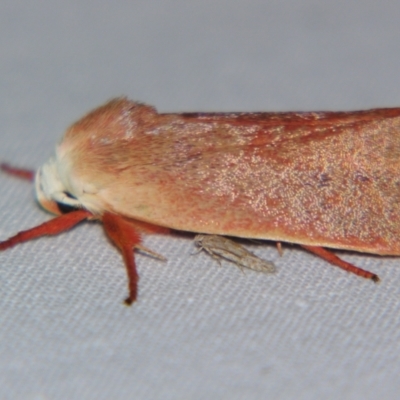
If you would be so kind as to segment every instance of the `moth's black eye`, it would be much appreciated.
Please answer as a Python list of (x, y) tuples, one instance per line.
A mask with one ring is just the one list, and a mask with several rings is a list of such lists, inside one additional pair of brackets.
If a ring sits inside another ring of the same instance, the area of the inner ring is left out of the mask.
[(76, 207), (57, 202), (58, 209), (59, 209), (62, 214), (66, 214), (72, 212), (72, 211), (76, 211), (77, 209)]
[[(57, 202), (57, 205), (59, 209), (62, 214), (66, 214), (76, 210), (80, 208), (78, 208), (74, 206), (68, 205), (63, 203)], [(74, 196), (67, 192), (64, 192), (68, 198), (76, 199)]]

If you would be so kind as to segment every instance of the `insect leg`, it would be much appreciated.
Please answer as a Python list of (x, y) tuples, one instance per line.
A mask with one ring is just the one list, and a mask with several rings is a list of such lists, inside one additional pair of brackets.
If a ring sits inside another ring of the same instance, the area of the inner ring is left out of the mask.
[(93, 215), (89, 211), (83, 210), (78, 210), (56, 217), (36, 227), (20, 232), (4, 241), (0, 242), (0, 251), (10, 248), (16, 245), (42, 236), (51, 235), (56, 235), (70, 229), (83, 220)]
[(6, 163), (1, 163), (0, 165), (0, 169), (5, 172), (11, 175), (27, 180), (33, 181), (35, 174), (35, 172), (31, 170), (17, 168), (13, 167)]
[(106, 212), (102, 218), (104, 228), (106, 233), (115, 245), (119, 248), (122, 253), (127, 271), (129, 288), (129, 296), (125, 299), (125, 304), (130, 305), (137, 299), (137, 289), (139, 277), (136, 268), (133, 250), (135, 247), (139, 247), (141, 240), (140, 235), (133, 225), (122, 217), (112, 213)]
[(277, 249), (280, 256), (282, 257), (283, 253), (282, 242), (276, 242)]
[(379, 282), (380, 278), (375, 274), (357, 267), (352, 264), (345, 261), (341, 259), (331, 252), (321, 247), (304, 245), (300, 245), (305, 249), (313, 253), (322, 258), (330, 263), (339, 267), (347, 271), (368, 279), (370, 279), (375, 282)]

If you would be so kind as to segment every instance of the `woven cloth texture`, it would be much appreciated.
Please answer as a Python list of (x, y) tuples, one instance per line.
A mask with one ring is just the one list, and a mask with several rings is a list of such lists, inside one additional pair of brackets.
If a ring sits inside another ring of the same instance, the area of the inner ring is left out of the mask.
[[(223, 261), (221, 265), (204, 253), (195, 254), (193, 235), (146, 236), (145, 245), (168, 258), (166, 263), (138, 253), (136, 257), (140, 276), (139, 299), (130, 309), (122, 304), (127, 292), (126, 275), (120, 254), (106, 239), (99, 223), (83, 223), (68, 233), (23, 244), (0, 254), (0, 399), (8, 399), (339, 399), (398, 399), (400, 391), (400, 258), (336, 252), (346, 260), (380, 275), (380, 285), (345, 273), (295, 246), (284, 244), (281, 258), (273, 243), (247, 243), (248, 249), (276, 264), (278, 272), (270, 275), (245, 271)], [(400, 51), (400, 7), (397, 1), (227, 1), (221, 0), (188, 2), (181, 0), (126, 2), (99, 1), (33, 2), (3, 0), (0, 5), (0, 159), (21, 166), (37, 168), (51, 155), (64, 129), (81, 115), (110, 98), (121, 94), (155, 105), (161, 112), (192, 111), (344, 110), (400, 105), (399, 89)], [(0, 240), (51, 218), (35, 204), (32, 185), (2, 174), (0, 178)]]

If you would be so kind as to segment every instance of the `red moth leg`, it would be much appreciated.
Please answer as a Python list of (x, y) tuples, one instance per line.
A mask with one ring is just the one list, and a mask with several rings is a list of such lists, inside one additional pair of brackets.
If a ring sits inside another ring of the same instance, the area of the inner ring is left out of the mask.
[(56, 235), (70, 229), (77, 224), (85, 219), (92, 216), (92, 215), (88, 210), (77, 210), (54, 218), (36, 227), (20, 232), (4, 241), (0, 242), (0, 251), (10, 248), (16, 245), (42, 236), (51, 235)]
[(118, 215), (107, 212), (103, 215), (102, 219), (105, 232), (115, 245), (119, 248), (122, 253), (127, 271), (129, 288), (129, 295), (125, 300), (125, 304), (130, 305), (136, 300), (138, 291), (137, 289), (139, 277), (136, 268), (134, 256), (134, 248), (140, 245), (141, 241), (140, 235), (132, 223)]
[(375, 282), (379, 282), (380, 278), (375, 274), (357, 267), (352, 264), (345, 261), (341, 259), (331, 252), (321, 247), (304, 245), (300, 245), (305, 249), (313, 253), (322, 258), (330, 263), (339, 267), (347, 271), (368, 279), (370, 279)]
[(17, 168), (13, 167), (6, 163), (1, 163), (0, 165), (0, 169), (5, 172), (9, 174), (23, 179), (32, 181), (34, 180), (35, 172), (31, 170)]

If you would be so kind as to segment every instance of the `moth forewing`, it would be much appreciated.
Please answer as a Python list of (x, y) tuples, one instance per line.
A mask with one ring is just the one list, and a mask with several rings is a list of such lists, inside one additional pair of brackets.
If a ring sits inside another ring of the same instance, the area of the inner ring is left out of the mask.
[[(207, 232), (196, 237), (196, 244), (214, 257), (227, 259), (241, 267), (272, 273), (274, 265), (257, 257), (239, 244), (223, 236), (294, 243), (349, 272), (377, 282), (379, 276), (343, 261), (324, 247), (393, 256), (400, 256), (400, 107), (348, 112), (221, 113), (160, 113), (153, 107), (123, 98), (117, 98), (91, 111), (67, 130), (53, 157), (36, 174), (37, 199), (45, 209), (60, 216), (37, 227), (22, 232), (0, 243), (0, 251), (40, 236), (59, 234), (86, 219), (100, 219), (107, 234), (123, 255), (128, 274), (129, 296), (125, 303), (130, 304), (136, 299), (138, 278), (133, 252), (135, 248), (150, 253), (141, 243), (141, 233), (165, 233), (166, 228), (196, 233)], [(33, 172), (11, 167), (3, 162), (0, 169), (17, 176), (32, 179)]]

